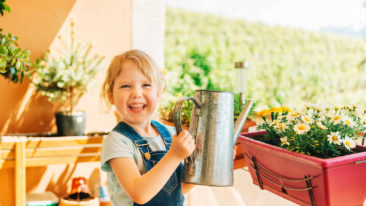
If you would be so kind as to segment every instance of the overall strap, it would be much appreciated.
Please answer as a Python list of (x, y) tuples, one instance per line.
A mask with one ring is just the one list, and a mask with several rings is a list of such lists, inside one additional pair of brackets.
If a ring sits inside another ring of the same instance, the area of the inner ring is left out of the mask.
[(162, 124), (156, 121), (152, 120), (152, 122), (153, 126), (157, 129), (163, 139), (165, 144), (168, 150), (170, 147), (172, 135), (166, 127)]
[(147, 140), (145, 139), (140, 135), (131, 127), (127, 124), (123, 122), (119, 122), (115, 128), (112, 130), (122, 134), (130, 139), (140, 151), (144, 154), (152, 151)]

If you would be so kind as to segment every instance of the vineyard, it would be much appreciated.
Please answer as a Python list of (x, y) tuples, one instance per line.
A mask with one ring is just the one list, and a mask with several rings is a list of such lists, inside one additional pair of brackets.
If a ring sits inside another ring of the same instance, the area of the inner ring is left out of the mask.
[(167, 93), (170, 97), (163, 107), (171, 107), (175, 100), (181, 96), (192, 95), (195, 89), (208, 89), (234, 91), (235, 77), (234, 62), (246, 59), (250, 62), (250, 69), (248, 73), (248, 86), (247, 97), (256, 100), (256, 110), (283, 105), (295, 107), (301, 107), (308, 103), (340, 105), (338, 104), (361, 104), (365, 106), (366, 72), (360, 65), (361, 61), (366, 58), (366, 43), (364, 39), (336, 36), (331, 34), (314, 32), (287, 27), (271, 26), (261, 23), (246, 22), (242, 20), (225, 18), (212, 15), (192, 12), (179, 9), (167, 8), (166, 17), (165, 52), (165, 66), (167, 71), (168, 87)]

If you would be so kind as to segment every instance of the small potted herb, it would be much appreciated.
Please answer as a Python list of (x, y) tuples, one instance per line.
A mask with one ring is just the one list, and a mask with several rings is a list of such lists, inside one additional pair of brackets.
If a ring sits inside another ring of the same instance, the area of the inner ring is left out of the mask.
[(79, 100), (93, 82), (104, 57), (91, 54), (92, 45), (90, 43), (86, 44), (76, 43), (74, 36), (74, 23), (71, 21), (71, 31), (69, 43), (60, 38), (64, 47), (60, 53), (55, 53), (50, 51), (45, 54), (41, 60), (37, 60), (35, 69), (32, 74), (32, 81), (38, 92), (48, 98), (49, 102), (62, 102), (68, 105), (68, 109), (56, 112), (56, 120), (58, 135), (63, 136), (85, 135), (85, 121), (86, 115), (84, 111), (76, 111), (75, 106)]

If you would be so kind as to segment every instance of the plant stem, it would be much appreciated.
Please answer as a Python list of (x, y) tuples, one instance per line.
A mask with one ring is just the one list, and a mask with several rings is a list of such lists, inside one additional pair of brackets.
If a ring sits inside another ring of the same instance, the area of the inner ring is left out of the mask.
[(71, 115), (73, 112), (73, 108), (74, 110), (73, 105), (73, 87), (69, 87), (69, 99), (70, 107), (70, 111), (69, 111)]

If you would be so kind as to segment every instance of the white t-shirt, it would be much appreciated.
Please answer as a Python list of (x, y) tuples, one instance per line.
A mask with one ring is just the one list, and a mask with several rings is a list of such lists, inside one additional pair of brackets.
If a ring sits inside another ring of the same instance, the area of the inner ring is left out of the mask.
[[(141, 174), (143, 174), (145, 170), (143, 162), (143, 159), (139, 150), (129, 138), (113, 130), (104, 140), (102, 148), (101, 157), (101, 167), (103, 171), (107, 172), (108, 187), (110, 192), (111, 200), (114, 206), (132, 206), (133, 202), (127, 195), (123, 189), (120, 185), (113, 171), (108, 162), (110, 160), (114, 158), (121, 157), (130, 157), (134, 159), (136, 163)], [(156, 137), (142, 137), (147, 140), (152, 151), (161, 150), (166, 150), (165, 145), (161, 136), (160, 135)], [(175, 134), (175, 128), (167, 126), (166, 127), (172, 135)]]

